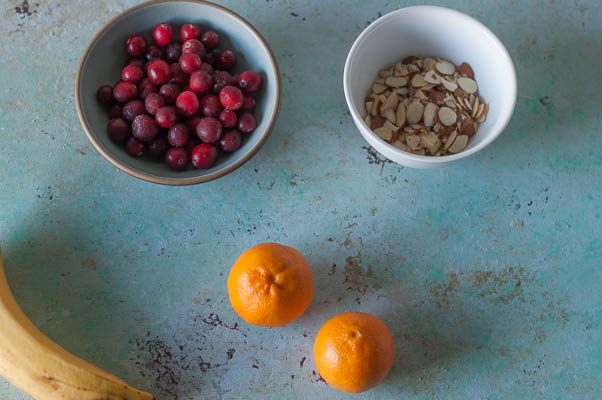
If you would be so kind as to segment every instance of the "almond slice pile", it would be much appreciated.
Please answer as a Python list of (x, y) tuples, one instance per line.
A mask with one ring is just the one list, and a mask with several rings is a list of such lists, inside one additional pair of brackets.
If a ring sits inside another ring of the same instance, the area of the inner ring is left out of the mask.
[(381, 70), (372, 87), (372, 94), (367, 97), (365, 103), (366, 111), (365, 122), (378, 136), (399, 149), (419, 155), (440, 156), (458, 153), (464, 150), (472, 137), (476, 134), (478, 126), (486, 120), (489, 105), (478, 95), (478, 87), (472, 67), (466, 63), (456, 66), (452, 63), (440, 58), (409, 56), (402, 61), (387, 69)]

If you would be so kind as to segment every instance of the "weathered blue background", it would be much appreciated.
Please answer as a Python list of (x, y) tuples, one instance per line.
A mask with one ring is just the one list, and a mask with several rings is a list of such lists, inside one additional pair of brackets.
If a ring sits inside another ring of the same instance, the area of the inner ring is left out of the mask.
[[(500, 36), (514, 58), (521, 86), (516, 112), (505, 134), (479, 155), (444, 170), (423, 171), (398, 167), (375, 156), (357, 132), (347, 112), (342, 91), (342, 69), (348, 49), (361, 30), (380, 14), (418, 1), (222, 1), (253, 22), (272, 44), (283, 72), (284, 92), (282, 113), (272, 137), (255, 158), (235, 173), (210, 184), (181, 188), (157, 186), (139, 181), (111, 167), (88, 143), (74, 112), (73, 84), (76, 67), (85, 46), (106, 20), (137, 2), (133, 1), (32, 1), (0, 0), (0, 235), (11, 284), (25, 310), (41, 328), (65, 347), (164, 399), (309, 398), (332, 399), (347, 398), (318, 380), (311, 350), (316, 331), (332, 314), (347, 310), (369, 311), (383, 318), (396, 335), (396, 364), (384, 384), (357, 399), (593, 399), (602, 396), (602, 260), (602, 164), (601, 111), (602, 89), (602, 6), (598, 0), (517, 1), (435, 1), (474, 15)], [(225, 281), (230, 265), (243, 249), (268, 239), (300, 247), (314, 267), (317, 290), (311, 309), (299, 322), (282, 329), (259, 329), (241, 323), (228, 304)], [(14, 400), (26, 398), (4, 381), (0, 381), (0, 398)]]

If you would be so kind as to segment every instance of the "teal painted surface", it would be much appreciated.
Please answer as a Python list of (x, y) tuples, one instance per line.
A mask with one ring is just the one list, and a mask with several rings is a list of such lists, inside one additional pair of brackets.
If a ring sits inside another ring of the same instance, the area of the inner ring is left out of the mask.
[[(76, 65), (87, 42), (107, 19), (135, 3), (131, 1), (85, 2), (55, 0), (29, 4), (29, 14), (16, 12), (19, 1), (0, 1), (0, 77), (0, 233), (9, 279), (21, 304), (38, 326), (67, 348), (164, 399), (312, 398), (331, 399), (350, 398), (327, 387), (315, 374), (311, 346), (320, 324), (339, 311), (356, 310), (371, 312), (384, 319), (396, 335), (396, 363), (385, 383), (357, 399), (591, 399), (602, 395), (602, 314), (601, 287), (602, 139), (600, 127), (602, 9), (597, 1), (439, 1), (483, 20), (504, 42), (515, 60), (520, 86), (515, 116), (504, 134), (482, 153), (453, 167), (429, 172), (402, 168), (373, 157), (347, 114), (341, 86), (343, 65), (348, 48), (362, 28), (380, 14), (417, 1), (223, 2), (254, 22), (275, 49), (284, 77), (283, 111), (272, 137), (254, 159), (231, 175), (210, 184), (184, 188), (161, 187), (135, 180), (112, 167), (91, 148), (76, 118), (72, 92)], [(243, 249), (268, 239), (300, 247), (314, 267), (317, 294), (309, 311), (296, 325), (272, 330), (247, 326), (236, 317), (228, 303), (224, 282), (230, 265)], [(0, 379), (0, 398), (10, 400), (27, 398)]]

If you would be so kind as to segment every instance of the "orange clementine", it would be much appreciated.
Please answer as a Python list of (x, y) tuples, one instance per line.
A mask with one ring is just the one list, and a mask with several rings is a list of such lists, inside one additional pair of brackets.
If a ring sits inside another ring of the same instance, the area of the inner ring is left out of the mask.
[(365, 391), (375, 386), (385, 378), (393, 365), (394, 355), (393, 339), (389, 330), (382, 320), (370, 314), (358, 312), (348, 312), (337, 315), (326, 322), (318, 332), (314, 345), (314, 356), (317, 369), (321, 376), (332, 386), (342, 391), (354, 393)]
[(228, 279), (228, 292), (231, 304), (238, 315), (250, 324), (271, 327), (286, 325), (296, 320), (306, 311), (313, 297), (313, 281), (311, 268), (301, 252), (291, 247), (275, 243), (264, 243), (253, 247), (244, 252), (236, 261), (232, 267)]

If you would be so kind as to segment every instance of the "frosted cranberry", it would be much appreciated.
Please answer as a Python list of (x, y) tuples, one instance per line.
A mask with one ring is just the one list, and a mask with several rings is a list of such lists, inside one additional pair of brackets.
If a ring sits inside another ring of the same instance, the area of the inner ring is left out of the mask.
[(171, 76), (170, 83), (174, 83), (180, 86), (180, 87), (184, 86), (188, 83), (189, 79), (189, 74), (184, 73), (181, 69), (179, 62), (177, 62), (170, 65)]
[(240, 89), (234, 86), (226, 86), (221, 90), (219, 95), (221, 104), (226, 108), (233, 110), (237, 110), (241, 108), (243, 103), (244, 97)]
[(205, 143), (212, 143), (217, 142), (220, 138), (222, 131), (222, 126), (219, 120), (211, 117), (206, 117), (201, 119), (197, 125), (196, 129), (196, 133), (200, 140)]
[(165, 106), (158, 109), (155, 114), (155, 119), (157, 124), (161, 127), (165, 128), (169, 128), (176, 124), (176, 111), (175, 107), (171, 106)]
[(249, 133), (255, 130), (257, 126), (256, 118), (251, 113), (247, 112), (244, 112), (239, 115), (238, 129), (242, 132), (245, 133)]
[(144, 59), (138, 58), (132, 58), (128, 63), (128, 65), (135, 66), (140, 68), (144, 70), (146, 61)]
[(226, 86), (232, 85), (234, 82), (232, 75), (225, 71), (217, 70), (214, 73), (214, 82), (213, 89), (214, 93), (219, 94), (221, 90)]
[(234, 129), (230, 129), (232, 130), (225, 131), (222, 135), (219, 142), (220, 147), (223, 151), (228, 152), (233, 152), (237, 150), (241, 147), (242, 142), (242, 138), (240, 132)]
[(158, 87), (147, 78), (145, 78), (139, 83), (138, 87), (139, 93), (139, 98), (143, 100), (147, 98), (149, 94), (158, 92)]
[(125, 103), (133, 100), (137, 97), (138, 93), (137, 87), (133, 83), (127, 82), (118, 82), (113, 89), (113, 96), (116, 101), (121, 103)]
[(200, 103), (200, 107), (201, 111), (205, 116), (210, 117), (217, 117), (223, 108), (221, 104), (218, 96), (214, 95), (206, 95), (201, 98)]
[(147, 53), (145, 54), (145, 58), (149, 61), (157, 59), (161, 59), (165, 56), (163, 50), (156, 46), (152, 45), (148, 49)]
[(174, 63), (178, 61), (182, 53), (182, 51), (181, 44), (178, 42), (174, 42), (167, 45), (165, 52), (166, 61), (170, 63)]
[(107, 133), (110, 139), (116, 142), (120, 142), (126, 139), (130, 136), (131, 132), (131, 128), (128, 122), (121, 118), (115, 118), (108, 121), (107, 127)]
[(201, 143), (193, 148), (191, 157), (193, 166), (198, 169), (206, 169), (210, 168), (214, 165), (217, 160), (218, 156), (218, 150), (214, 145), (205, 143)]
[(151, 141), (157, 137), (159, 133), (159, 127), (156, 122), (151, 116), (147, 115), (139, 115), (134, 118), (132, 125), (132, 135), (137, 139), (144, 142), (148, 142)]
[(238, 119), (237, 114), (233, 111), (229, 109), (224, 109), (219, 115), (219, 119), (223, 126), (223, 127), (230, 128), (234, 127), (237, 125)]
[(177, 147), (171, 147), (167, 152), (165, 156), (165, 161), (169, 168), (177, 171), (181, 171), (187, 169), (190, 159), (189, 153), (186, 149)]
[(110, 107), (108, 113), (109, 118), (118, 118), (122, 116), (122, 108), (120, 105), (116, 104), (115, 104), (111, 106)]
[(123, 106), (122, 111), (123, 118), (129, 121), (133, 121), (136, 116), (141, 115), (146, 113), (145, 105), (142, 101), (138, 100), (134, 100), (129, 102)]
[(211, 64), (204, 62), (203, 62), (200, 67), (199, 70), (204, 71), (210, 74), (211, 75), (213, 75), (214, 71), (214, 69)]
[(241, 73), (238, 80), (238, 86), (243, 90), (248, 93), (253, 93), (258, 91), (261, 89), (263, 81), (262, 75), (258, 72), (249, 70)]
[(147, 69), (147, 73), (148, 77), (153, 84), (161, 85), (168, 82), (170, 78), (171, 73), (169, 64), (162, 60), (153, 60), (148, 64)]
[(170, 145), (176, 147), (186, 147), (188, 144), (190, 139), (190, 135), (188, 127), (184, 124), (177, 124), (170, 128), (167, 135), (167, 139)]
[(140, 35), (136, 34), (129, 37), (126, 42), (126, 51), (131, 55), (135, 57), (139, 57), (145, 54), (147, 50), (148, 46), (146, 41), (144, 37)]
[(201, 34), (201, 30), (199, 26), (195, 24), (189, 23), (182, 25), (182, 26), (180, 30), (180, 39), (182, 42), (186, 42), (187, 40), (194, 39), (198, 39)]
[(130, 137), (125, 146), (126, 152), (130, 155), (134, 157), (139, 157), (143, 155), (145, 150), (145, 147), (143, 143), (137, 140), (133, 137)]
[(154, 41), (157, 45), (157, 46), (164, 47), (173, 41), (174, 38), (174, 34), (172, 25), (167, 23), (159, 23), (153, 30), (152, 34)]
[(208, 91), (212, 87), (213, 83), (213, 77), (209, 73), (205, 71), (200, 70), (194, 72), (190, 77), (189, 83), (191, 90), (197, 93), (202, 93)]
[(242, 110), (248, 111), (252, 111), (255, 109), (256, 105), (255, 99), (249, 96), (245, 96), (243, 100)]
[(137, 83), (141, 81), (144, 77), (144, 73), (143, 69), (137, 66), (127, 65), (129, 66), (124, 67), (121, 74), (122, 80), (126, 82)]
[(166, 138), (162, 134), (148, 144), (147, 149), (149, 155), (155, 157), (161, 157), (165, 154), (169, 147), (169, 144)]
[(189, 53), (193, 53), (198, 55), (202, 58), (207, 52), (204, 45), (198, 40), (196, 39), (191, 39), (184, 42), (181, 49), (183, 55), (184, 54)]
[(154, 116), (159, 108), (165, 106), (165, 99), (160, 94), (156, 93), (151, 93), (146, 97), (145, 102), (145, 106), (146, 110), (149, 114)]
[(189, 133), (196, 133), (196, 127), (198, 123), (202, 118), (201, 116), (197, 115), (187, 119), (185, 122), (186, 125), (188, 129)]
[(205, 32), (204, 32), (201, 37), (201, 41), (207, 49), (211, 50), (216, 48), (219, 47), (220, 43), (220, 36), (214, 31), (210, 30)]
[(234, 52), (230, 50), (225, 50), (221, 52), (220, 52), (217, 57), (217, 63), (219, 68), (224, 70), (228, 70), (232, 68), (233, 68), (237, 61), (236, 56)]
[(185, 53), (180, 57), (179, 64), (182, 71), (188, 74), (191, 74), (200, 68), (201, 64), (202, 64), (201, 57), (196, 54), (192, 53)]
[(185, 91), (180, 93), (176, 101), (176, 107), (178, 111), (182, 114), (186, 116), (191, 116), (197, 113), (199, 109), (200, 104), (198, 99), (195, 93), (191, 91)]
[(165, 100), (166, 104), (175, 104), (177, 98), (181, 91), (180, 87), (177, 85), (173, 83), (168, 83), (166, 84), (165, 84), (160, 87), (159, 94), (162, 95)]
[(113, 94), (113, 88), (109, 85), (102, 85), (97, 89), (96, 96), (99, 103), (106, 106), (112, 105), (114, 101)]

